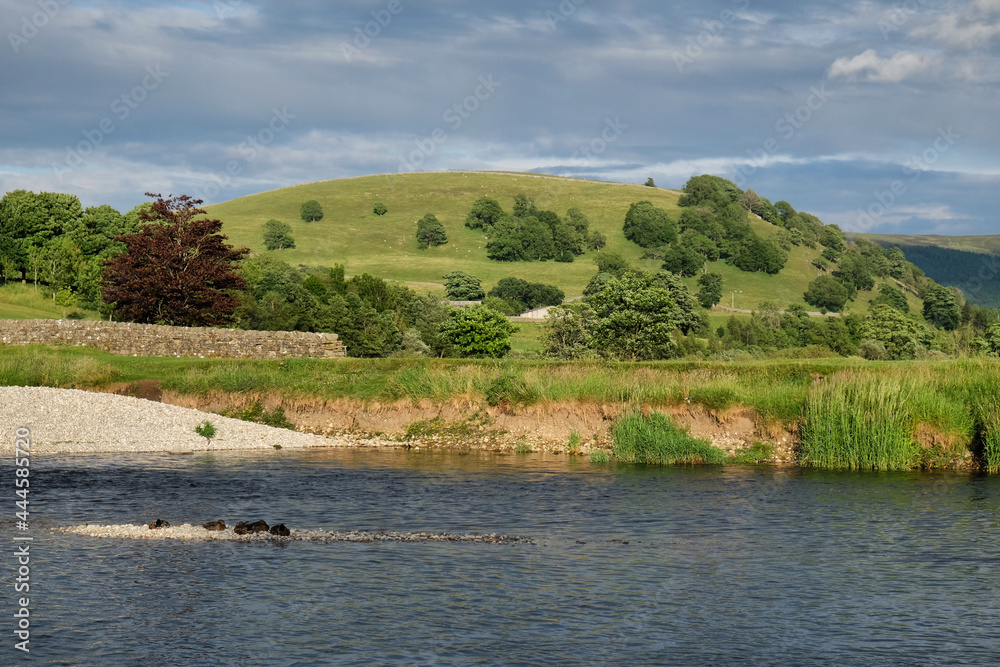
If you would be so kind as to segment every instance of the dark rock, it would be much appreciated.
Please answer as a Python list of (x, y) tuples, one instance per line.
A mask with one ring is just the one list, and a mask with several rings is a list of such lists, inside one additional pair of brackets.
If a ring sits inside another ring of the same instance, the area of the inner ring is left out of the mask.
[(278, 524), (272, 527), (271, 527), (269, 532), (273, 535), (286, 537), (290, 535), (290, 530), (283, 524)]
[(154, 529), (165, 528), (170, 527), (170, 523), (165, 520), (160, 519), (156, 519), (153, 523), (149, 524), (149, 529)]
[(240, 535), (253, 533), (266, 532), (269, 530), (268, 524), (262, 520), (259, 520), (252, 523), (241, 522), (237, 523), (234, 529), (235, 533)]
[(217, 520), (202, 524), (202, 527), (210, 531), (221, 531), (225, 530), (226, 526), (225, 522), (221, 520)]

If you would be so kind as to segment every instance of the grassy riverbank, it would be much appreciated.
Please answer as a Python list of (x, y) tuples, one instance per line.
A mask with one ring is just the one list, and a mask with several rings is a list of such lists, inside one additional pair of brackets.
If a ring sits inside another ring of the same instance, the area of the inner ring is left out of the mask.
[(613, 406), (617, 414), (697, 407), (707, 414), (720, 415), (737, 409), (750, 410), (763, 431), (770, 425), (801, 435), (800, 464), (834, 468), (887, 469), (952, 466), (972, 452), (994, 470), (1000, 469), (1000, 361), (981, 359), (928, 362), (873, 363), (854, 359), (778, 360), (747, 362), (565, 363), (532, 361), (400, 360), (225, 360), (116, 357), (84, 348), (50, 347), (0, 347), (0, 384), (99, 389), (122, 383), (155, 380), (163, 390), (189, 396), (238, 395), (270, 398), (272, 403), (315, 400), (365, 403), (415, 403), (485, 405), (510, 413), (528, 410), (543, 414), (547, 405), (566, 404)]

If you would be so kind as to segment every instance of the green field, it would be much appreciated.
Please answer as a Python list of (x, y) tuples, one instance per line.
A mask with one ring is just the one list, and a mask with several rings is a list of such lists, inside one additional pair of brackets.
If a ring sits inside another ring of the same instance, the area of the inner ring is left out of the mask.
[[(625, 239), (622, 228), (630, 204), (647, 199), (679, 218), (679, 192), (642, 186), (521, 173), (447, 172), (371, 176), (306, 184), (253, 195), (208, 207), (209, 214), (224, 221), (223, 231), (234, 244), (277, 257), (293, 265), (328, 266), (344, 264), (349, 275), (366, 272), (387, 279), (413, 283), (440, 283), (445, 272), (462, 270), (481, 278), (487, 291), (502, 278), (511, 276), (561, 287), (568, 297), (579, 296), (596, 270), (591, 251), (572, 263), (544, 262), (501, 263), (487, 259), (484, 233), (463, 226), (468, 212), (479, 197), (489, 195), (510, 211), (514, 196), (522, 192), (533, 199), (539, 208), (563, 215), (574, 206), (586, 213), (593, 228), (607, 235), (607, 249), (624, 255), (633, 265), (651, 271), (660, 270), (660, 261), (640, 260), (645, 250)], [(743, 272), (720, 261), (709, 264), (709, 270), (723, 275), (725, 295), (723, 306), (735, 302), (736, 308), (751, 309), (768, 300), (784, 307), (794, 303), (805, 305), (801, 295), (819, 272), (810, 264), (820, 250), (794, 247), (784, 270), (777, 276)], [(416, 221), (431, 212), (444, 224), (450, 242), (443, 246), (420, 251), (415, 240)], [(297, 248), (280, 251), (265, 251), (260, 227), (272, 217), (292, 226)], [(300, 204), (309, 199), (318, 200), (326, 216), (314, 224), (299, 220)], [(750, 224), (764, 237), (776, 235), (779, 229), (753, 216)], [(864, 309), (873, 294), (862, 294), (851, 308)], [(388, 206), (388, 213), (380, 218), (371, 211), (378, 201)], [(695, 277), (685, 281), (696, 291)]]
[(58, 319), (63, 317), (64, 311), (69, 312), (76, 310), (84, 315), (84, 319), (96, 319), (100, 316), (95, 312), (72, 308), (64, 309), (56, 304), (51, 297), (50, 293), (43, 287), (36, 289), (32, 284), (24, 285), (17, 283), (9, 283), (0, 287), (0, 319)]
[(1000, 235), (956, 236), (932, 235), (909, 235), (903, 234), (893, 235), (849, 233), (845, 235), (850, 239), (862, 238), (880, 243), (895, 244), (902, 246), (928, 246), (981, 254), (995, 254), (1000, 255)]

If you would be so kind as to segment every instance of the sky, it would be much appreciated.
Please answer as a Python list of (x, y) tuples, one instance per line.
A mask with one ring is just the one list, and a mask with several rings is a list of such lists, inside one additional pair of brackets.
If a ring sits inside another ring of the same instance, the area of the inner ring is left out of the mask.
[(655, 185), (679, 189), (692, 174), (713, 173), (851, 231), (891, 234), (1000, 234), (996, 213), (1000, 208), (1000, 0), (646, 0), (509, 0), (499, 3), (458, 0), (340, 0), (333, 2), (240, 0), (170, 1), (0, 0), (0, 190), (73, 192), (87, 206), (109, 204), (124, 211), (145, 200), (144, 193), (190, 194), (211, 204), (279, 187), (361, 175), (420, 171), (515, 170)]

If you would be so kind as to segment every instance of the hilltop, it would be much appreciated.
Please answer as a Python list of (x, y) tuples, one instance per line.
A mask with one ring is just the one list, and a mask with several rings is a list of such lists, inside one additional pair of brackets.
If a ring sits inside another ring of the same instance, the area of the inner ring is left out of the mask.
[[(623, 237), (623, 220), (631, 203), (647, 199), (676, 219), (680, 216), (679, 190), (525, 173), (497, 172), (444, 172), (380, 175), (325, 181), (278, 189), (207, 207), (209, 215), (223, 220), (223, 231), (233, 244), (276, 257), (292, 265), (329, 266), (343, 263), (348, 274), (366, 273), (406, 283), (421, 291), (434, 288), (448, 271), (463, 270), (480, 278), (487, 290), (506, 276), (559, 286), (568, 297), (579, 296), (596, 271), (593, 250), (571, 262), (497, 262), (487, 259), (483, 232), (464, 227), (466, 217), (477, 198), (488, 195), (510, 211), (515, 196), (522, 193), (533, 199), (538, 208), (562, 214), (576, 206), (590, 219), (590, 227), (608, 237), (605, 250), (619, 253), (635, 266), (652, 271), (660, 270), (660, 260), (641, 259), (645, 250)], [(776, 275), (743, 272), (721, 261), (709, 263), (709, 270), (723, 276), (723, 305), (751, 309), (768, 300), (784, 308), (795, 303), (804, 305), (803, 293), (820, 272), (811, 264), (822, 248), (792, 247), (786, 267)], [(415, 237), (417, 220), (432, 212), (444, 226), (450, 241), (442, 246), (419, 251)], [(271, 218), (290, 224), (297, 248), (278, 251), (265, 251), (260, 228)], [(324, 209), (324, 219), (307, 224), (298, 217), (302, 202), (315, 198)], [(779, 228), (751, 215), (751, 227), (764, 238), (776, 236)], [(862, 292), (851, 306), (855, 310), (864, 310), (875, 292)], [(375, 203), (384, 203), (389, 211), (382, 217), (372, 213)], [(694, 292), (696, 279), (685, 280)], [(913, 307), (919, 309), (919, 302), (911, 296)]]
[(1000, 306), (1000, 235), (958, 236), (916, 235), (847, 234), (850, 239), (863, 238), (887, 246), (900, 246), (908, 259), (938, 283), (960, 288), (969, 301), (984, 307), (996, 308)]

